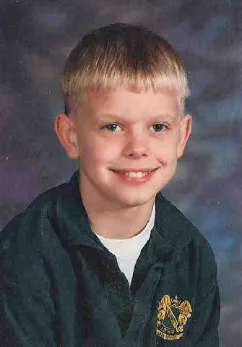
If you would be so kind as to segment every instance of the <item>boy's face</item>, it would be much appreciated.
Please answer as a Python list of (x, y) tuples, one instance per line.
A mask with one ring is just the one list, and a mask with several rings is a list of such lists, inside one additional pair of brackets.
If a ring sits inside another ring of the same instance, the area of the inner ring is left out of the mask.
[[(152, 91), (136, 93), (120, 87), (113, 90), (101, 90), (97, 91), (88, 90), (83, 97), (82, 104), (76, 116), (67, 117), (62, 113), (56, 118), (55, 129), (70, 158), (80, 158), (81, 189), (85, 194), (89, 194), (99, 201), (108, 206), (128, 207), (142, 205), (155, 198), (156, 194), (163, 188), (174, 175), (177, 164), (177, 159), (181, 157), (191, 130), (191, 115), (186, 115), (181, 119), (175, 93), (156, 93)], [(157, 169), (147, 181), (138, 185), (131, 184), (120, 177), (114, 170), (141, 171), (148, 168), (152, 170)]]

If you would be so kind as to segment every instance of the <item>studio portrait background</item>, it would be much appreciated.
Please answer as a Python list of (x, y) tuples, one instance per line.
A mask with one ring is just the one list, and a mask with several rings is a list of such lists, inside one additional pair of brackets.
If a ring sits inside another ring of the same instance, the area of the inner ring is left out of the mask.
[(29, 1), (7, 0), (0, 3), (0, 60), (0, 205), (0, 230), (13, 217), (27, 207), (36, 196), (50, 188), (70, 179), (73, 172), (77, 167), (77, 163), (68, 159), (54, 132), (54, 119), (58, 112), (63, 111), (59, 77), (66, 59), (70, 51), (88, 30), (115, 22), (124, 22), (145, 25), (165, 37), (179, 52), (187, 67), (192, 94), (187, 103), (187, 111), (193, 115), (193, 130), (183, 157), (179, 162), (177, 174), (163, 191), (164, 195), (175, 204), (208, 239), (216, 256), (221, 299), (220, 339), (222, 347), (238, 347), (242, 345), (242, 306), (241, 295), (242, 285), (241, 266), (242, 250), (241, 246), (242, 236), (242, 149), (241, 143), (242, 115), (241, 73), (242, 63), (242, 1), (214, 0), (207, 1), (191, 0), (166, 1), (162, 0), (131, 1), (91, 0), (86, 1), (74, 0), (56, 2), (44, 0)]

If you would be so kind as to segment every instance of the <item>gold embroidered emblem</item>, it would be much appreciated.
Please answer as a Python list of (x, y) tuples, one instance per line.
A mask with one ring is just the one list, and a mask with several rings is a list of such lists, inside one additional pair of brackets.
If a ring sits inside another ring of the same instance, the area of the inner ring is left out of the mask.
[(191, 317), (192, 311), (190, 303), (186, 300), (182, 302), (177, 298), (179, 297), (172, 298), (168, 295), (164, 295), (160, 301), (158, 308), (157, 321), (156, 334), (166, 340), (175, 340), (180, 339), (183, 335), (184, 327), (187, 323), (187, 319)]

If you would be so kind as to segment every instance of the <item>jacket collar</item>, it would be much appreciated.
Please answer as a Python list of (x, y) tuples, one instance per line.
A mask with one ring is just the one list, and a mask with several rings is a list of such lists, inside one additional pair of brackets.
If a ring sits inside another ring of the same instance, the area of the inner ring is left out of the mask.
[[(57, 187), (56, 207), (54, 212), (56, 215), (56, 223), (58, 223), (58, 229), (59, 235), (63, 243), (67, 246), (87, 246), (96, 248), (102, 251), (108, 251), (91, 229), (87, 214), (80, 195), (79, 186), (79, 171), (76, 171), (71, 178), (70, 181)], [(155, 219), (155, 225), (150, 236), (160, 239), (162, 244), (175, 249), (179, 248), (185, 243), (189, 241), (189, 234), (184, 233), (184, 221), (189, 223), (179, 210), (166, 199), (160, 191), (156, 196), (155, 203), (156, 212)]]

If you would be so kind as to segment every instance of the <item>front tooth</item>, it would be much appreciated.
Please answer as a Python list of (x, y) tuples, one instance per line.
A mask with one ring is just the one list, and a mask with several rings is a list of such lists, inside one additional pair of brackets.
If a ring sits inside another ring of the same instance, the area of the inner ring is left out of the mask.
[(145, 175), (149, 173), (147, 172), (144, 173), (140, 172), (136, 172), (138, 173), (134, 172), (128, 172), (124, 174), (128, 175), (126, 176), (133, 177), (139, 177), (139, 178), (144, 176)]

